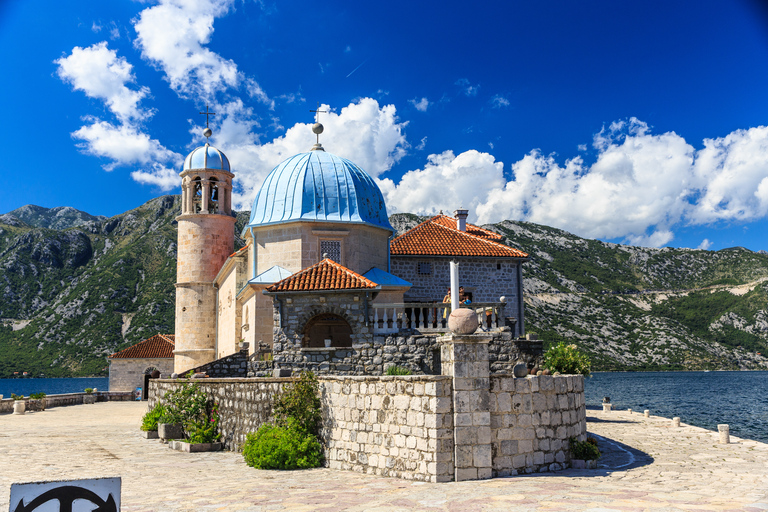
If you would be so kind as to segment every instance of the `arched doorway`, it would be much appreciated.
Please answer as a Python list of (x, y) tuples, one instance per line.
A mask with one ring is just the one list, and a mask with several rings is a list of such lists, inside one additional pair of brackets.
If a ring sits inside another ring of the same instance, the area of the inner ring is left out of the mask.
[(342, 317), (335, 314), (328, 313), (317, 315), (309, 320), (304, 329), (302, 346), (306, 348), (322, 348), (327, 346), (325, 340), (331, 340), (330, 346), (335, 348), (340, 347), (351, 347), (351, 341), (352, 329), (349, 323)]

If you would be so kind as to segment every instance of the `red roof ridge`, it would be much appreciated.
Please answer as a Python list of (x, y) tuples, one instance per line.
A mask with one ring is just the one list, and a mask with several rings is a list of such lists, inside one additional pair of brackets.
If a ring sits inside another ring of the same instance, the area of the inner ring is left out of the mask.
[[(350, 269), (328, 258), (324, 258), (319, 262), (279, 281), (266, 288), (268, 292), (287, 291), (302, 291), (348, 289), (355, 289), (374, 288), (379, 285)], [(324, 277), (321, 282), (315, 282), (314, 275), (320, 272), (324, 267), (333, 269), (329, 276), (317, 276), (318, 279)], [(341, 273), (347, 276), (351, 281), (338, 286), (333, 281), (338, 281), (339, 277), (336, 273)], [(305, 277), (310, 281), (304, 284)]]
[(158, 334), (151, 337), (110, 355), (107, 359), (120, 358), (174, 358), (173, 351), (175, 347), (175, 334)]
[[(429, 222), (434, 222), (446, 227), (460, 231), (456, 225), (456, 218), (448, 216), (444, 214), (439, 214), (426, 221)], [(466, 232), (478, 237), (475, 233), (469, 233), (470, 231), (478, 231), (488, 236), (489, 238), (498, 240), (504, 237), (497, 233), (467, 222), (466, 225)], [(443, 220), (451, 222), (438, 222)]]

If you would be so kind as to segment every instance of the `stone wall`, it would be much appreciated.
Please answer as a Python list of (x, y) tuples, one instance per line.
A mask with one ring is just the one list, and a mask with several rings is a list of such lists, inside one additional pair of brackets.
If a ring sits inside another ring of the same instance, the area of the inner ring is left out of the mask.
[(235, 353), (221, 358), (206, 364), (197, 367), (191, 370), (196, 373), (205, 373), (208, 377), (219, 378), (235, 377), (236, 378), (243, 378), (248, 376), (249, 350), (247, 347)]
[(239, 379), (235, 378), (219, 379), (203, 379), (176, 380), (166, 379), (154, 379), (150, 381), (149, 408), (161, 401), (166, 392), (185, 383), (195, 383), (218, 404), (220, 416), (220, 430), (222, 434), (222, 441), (227, 449), (239, 451), (243, 444), (248, 433), (256, 431), (261, 424), (273, 420), (271, 416), (273, 397), (290, 379), (285, 378), (279, 379), (264, 378), (254, 379)]
[[(56, 394), (46, 396), (46, 408), (50, 408), (57, 407), (83, 404), (83, 397), (87, 395), (84, 393), (69, 393), (65, 394)], [(114, 401), (130, 401), (135, 399), (133, 392), (95, 392), (97, 402)], [(15, 400), (9, 398), (5, 398), (0, 401), (0, 413), (12, 413)], [(25, 407), (27, 411), (35, 411), (40, 410), (40, 400), (34, 400), (27, 398)]]
[[(503, 317), (514, 317), (516, 321), (514, 336), (524, 335), (524, 316), (521, 301), (522, 289), (520, 263), (516, 260), (510, 259), (472, 258), (459, 258), (459, 283), (472, 293), (473, 302), (497, 302), (501, 296), (505, 296), (507, 302), (503, 312)], [(421, 302), (442, 301), (450, 284), (450, 259), (392, 255), (391, 260), (391, 273), (413, 284), (404, 296), (405, 301)], [(430, 273), (419, 273), (420, 264), (429, 264)]]
[(326, 449), (326, 459), (328, 467), (379, 475), (434, 482), (453, 480), (453, 423), (451, 401), (451, 378), (443, 376), (378, 377), (322, 377), (320, 381), (323, 409), (323, 423), (322, 436)]
[(139, 359), (117, 358), (109, 359), (110, 364), (109, 369), (109, 391), (132, 392), (138, 387), (144, 387), (144, 376), (149, 368), (155, 368), (159, 370), (162, 375), (168, 376), (173, 373), (174, 361), (172, 358), (143, 358)]
[(569, 439), (574, 437), (581, 441), (586, 440), (586, 412), (584, 398), (584, 381), (582, 376), (541, 376), (518, 379), (508, 376), (491, 376), (490, 409), (491, 442), (493, 453), (493, 476), (506, 476), (539, 471), (554, 471), (566, 468), (570, 462)]

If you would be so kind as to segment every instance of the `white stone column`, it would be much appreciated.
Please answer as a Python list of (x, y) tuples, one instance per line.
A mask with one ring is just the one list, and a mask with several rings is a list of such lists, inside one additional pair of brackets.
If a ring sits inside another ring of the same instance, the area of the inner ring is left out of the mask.
[(202, 181), (202, 202), (201, 211), (204, 213), (208, 213), (209, 206), (210, 190), (210, 182), (207, 178)]
[(488, 344), (492, 337), (488, 335), (456, 335), (452, 334), (440, 338), (443, 374), (453, 376), (454, 446), (455, 481), (487, 479), (492, 477), (492, 450), (490, 388), (490, 372), (488, 350)]

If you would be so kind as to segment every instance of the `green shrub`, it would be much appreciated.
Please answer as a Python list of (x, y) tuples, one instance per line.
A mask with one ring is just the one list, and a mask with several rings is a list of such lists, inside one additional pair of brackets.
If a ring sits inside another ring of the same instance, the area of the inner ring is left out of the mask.
[(397, 366), (391, 366), (387, 368), (385, 373), (389, 376), (407, 375), (411, 375), (412, 371), (408, 368)]
[(574, 344), (567, 344), (564, 342), (561, 342), (549, 348), (544, 355), (544, 367), (552, 372), (559, 372), (562, 374), (580, 374), (589, 376), (591, 363), (586, 355), (580, 352)]
[(158, 424), (166, 411), (165, 407), (162, 404), (158, 403), (142, 417), (142, 421), (140, 429), (143, 431), (158, 431)]
[(221, 437), (218, 432), (219, 422), (218, 407), (196, 383), (185, 382), (176, 388), (169, 391), (164, 395), (165, 411), (161, 414), (158, 423), (181, 423), (186, 436), (192, 443), (207, 443), (216, 441)]
[(287, 385), (283, 389), (275, 398), (273, 404), (273, 412), (277, 426), (287, 428), (295, 429), (307, 434), (317, 436), (319, 432), (319, 425), (321, 418), (319, 391), (318, 381), (314, 373), (307, 371), (301, 373), (298, 379)]
[(323, 460), (322, 449), (319, 442), (315, 436), (295, 428), (283, 427), (267, 423), (261, 425), (257, 431), (248, 434), (242, 452), (247, 465), (259, 469), (306, 469), (320, 466)]
[(84, 392), (89, 395), (93, 393), (93, 388), (86, 388), (85, 387)]
[(34, 393), (30, 394), (29, 398), (32, 399), (36, 400), (40, 400), (46, 397), (47, 396), (46, 393), (42, 392), (36, 392), (38, 393)]
[(14, 400), (24, 400), (24, 395), (17, 395), (13, 393), (11, 393), (11, 398)]
[(572, 437), (569, 441), (570, 450), (572, 459), (591, 460), (596, 460), (601, 456), (597, 445), (597, 440), (593, 437), (588, 437), (586, 441), (578, 441)]

